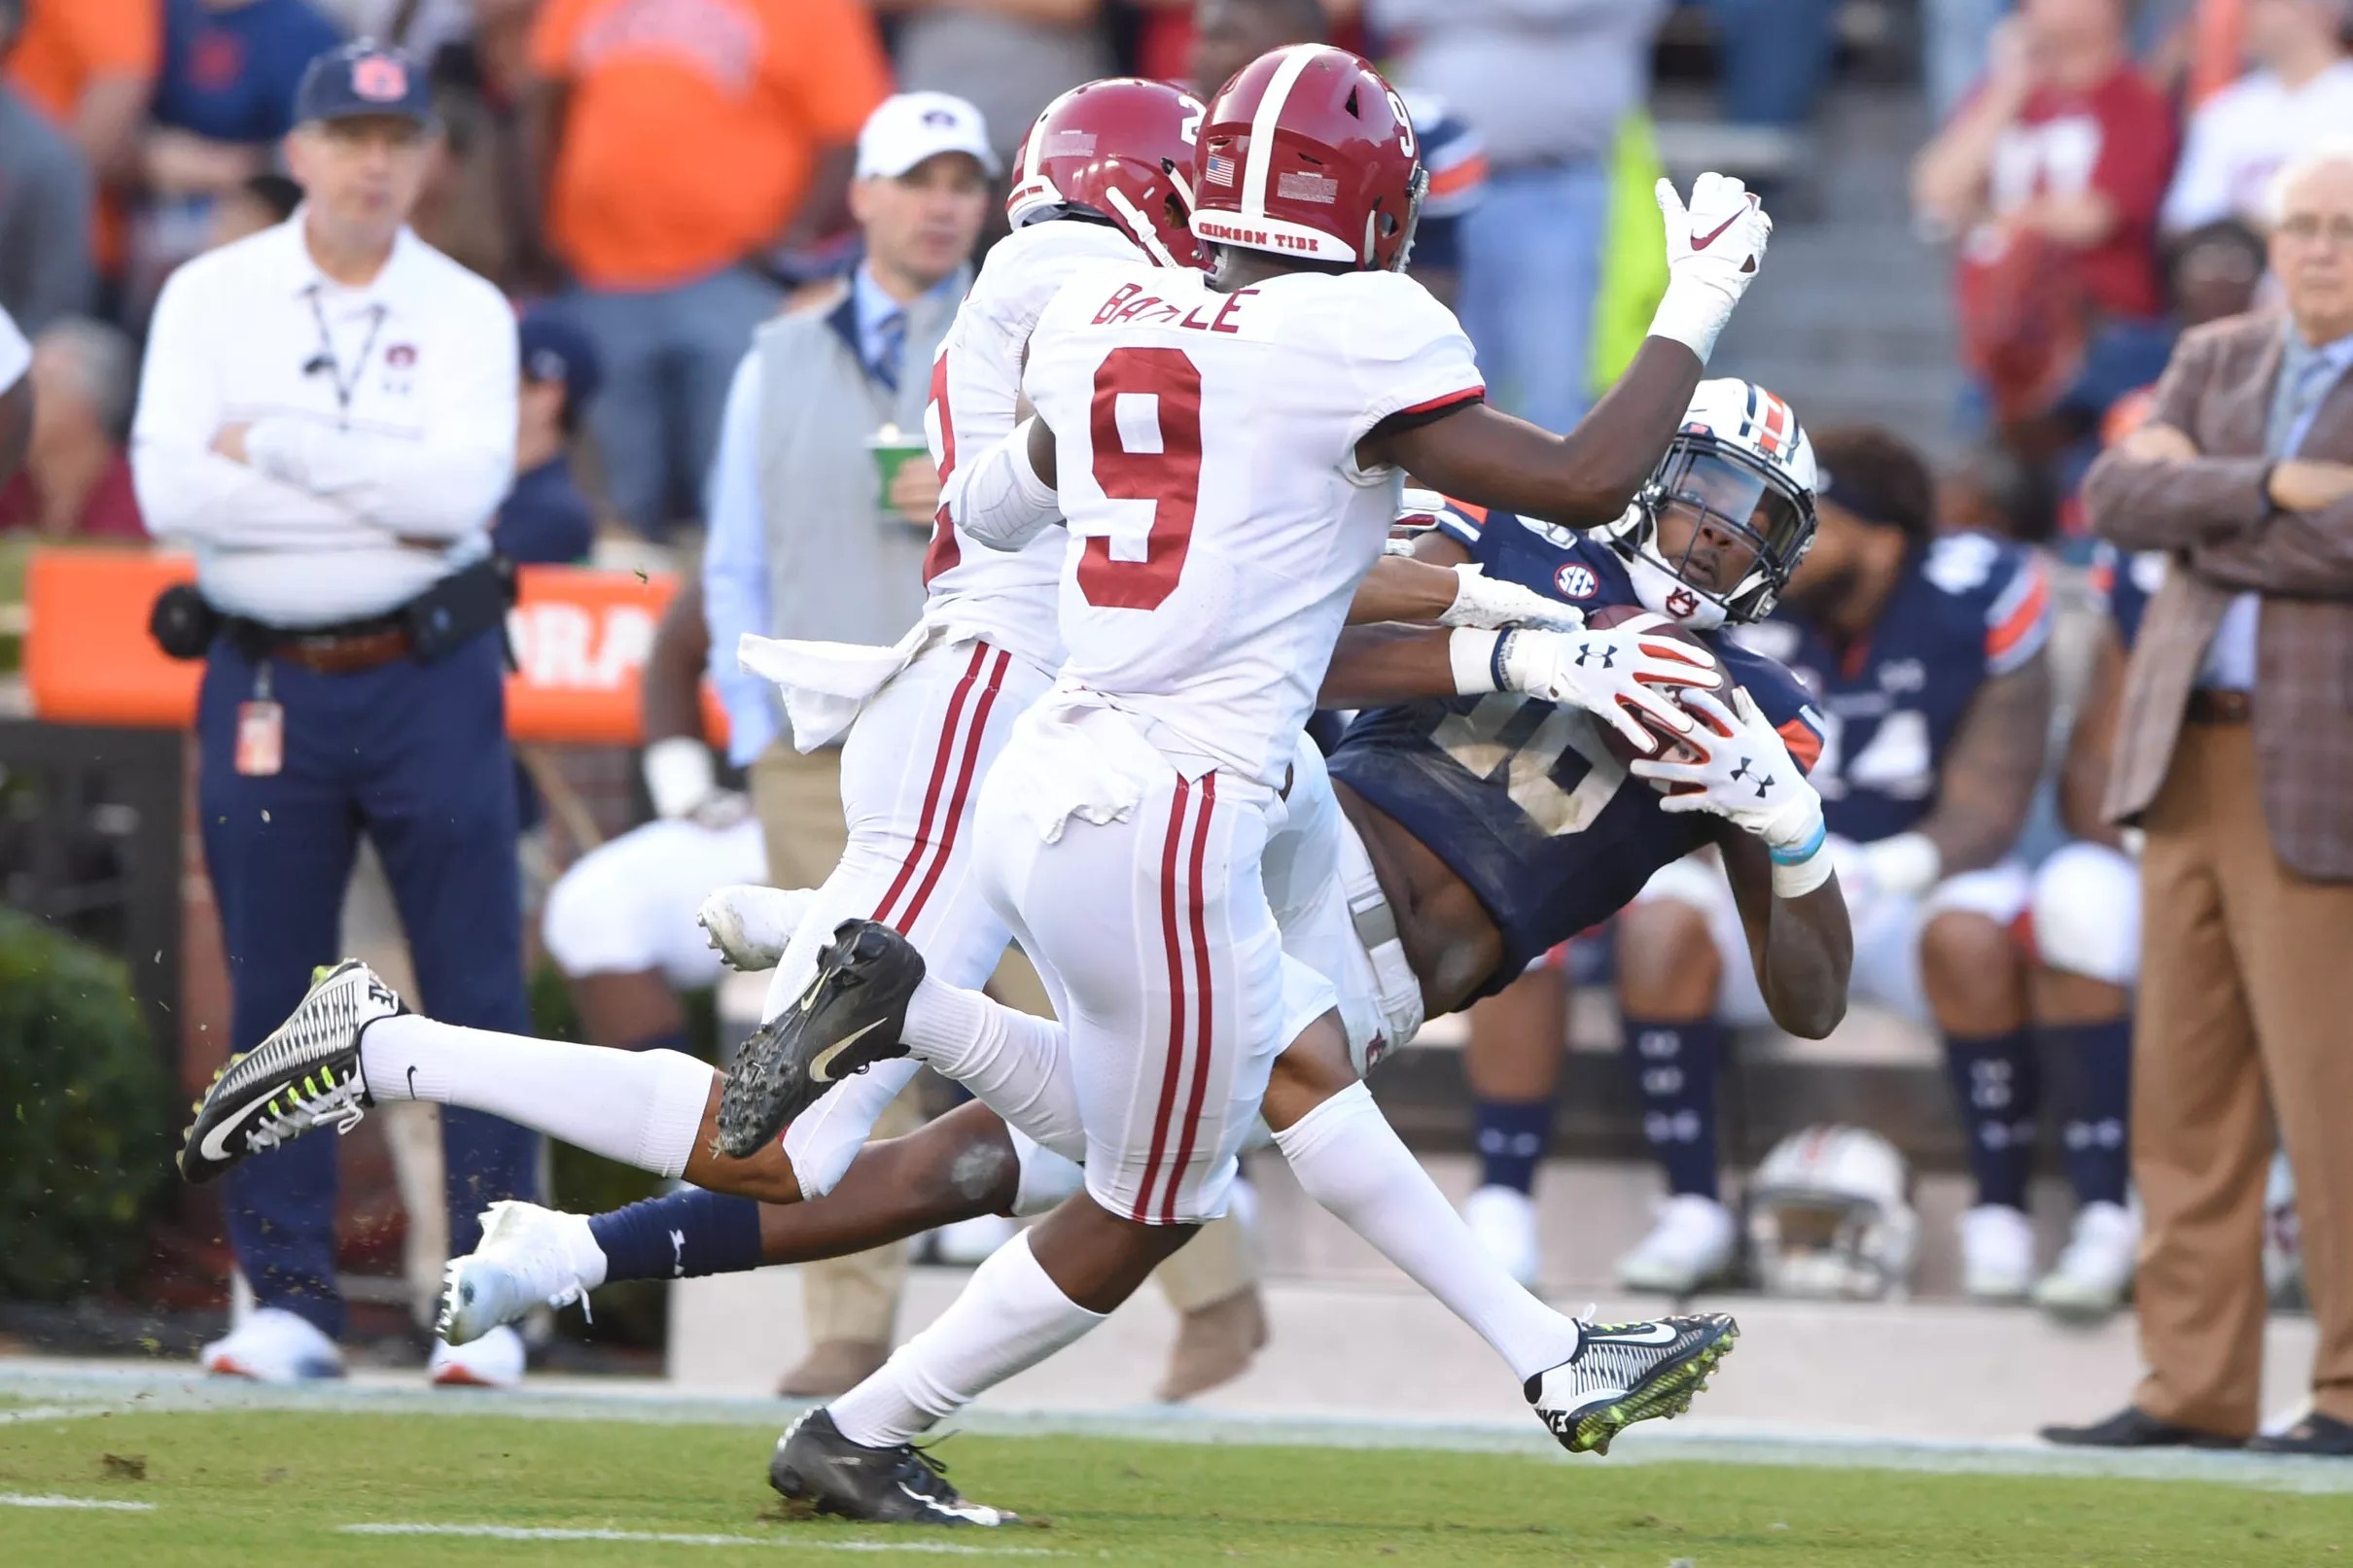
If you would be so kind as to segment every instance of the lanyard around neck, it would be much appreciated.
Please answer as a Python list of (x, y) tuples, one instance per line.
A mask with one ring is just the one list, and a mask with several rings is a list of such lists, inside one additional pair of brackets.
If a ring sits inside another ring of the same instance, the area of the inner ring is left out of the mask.
[(368, 307), (369, 326), (356, 360), (347, 376), (342, 366), (323, 308), (320, 286), (314, 283), (305, 290), (319, 336), (319, 350), (303, 366), (305, 375), (324, 372), (330, 376), (341, 414), (348, 415), (352, 398), (364, 374), (387, 313), (386, 307), (378, 302)]

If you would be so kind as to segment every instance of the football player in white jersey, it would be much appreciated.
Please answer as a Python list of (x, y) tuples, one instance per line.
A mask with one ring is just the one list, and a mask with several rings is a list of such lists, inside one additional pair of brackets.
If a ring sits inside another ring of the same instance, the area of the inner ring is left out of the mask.
[[(1299, 735), (1355, 586), (1382, 549), (1402, 468), (1471, 499), (1591, 526), (1618, 518), (1673, 431), (1721, 325), (1755, 268), (1771, 226), (1735, 181), (1703, 180), (1691, 217), (1664, 187), (1677, 284), (1628, 377), (1577, 434), (1560, 438), (1488, 410), (1467, 341), (1447, 310), (1400, 275), (1422, 180), (1404, 105), (1374, 70), (1344, 51), (1298, 45), (1254, 61), (1212, 104), (1195, 168), (1193, 231), (1219, 248), (1212, 278), (1107, 265), (1066, 284), (1032, 335), (1025, 388), (1038, 411), (967, 476), (964, 526), (985, 543), (1019, 546), (1058, 511), (1070, 522), (1060, 624), (1069, 654), (1055, 692), (1026, 715), (980, 793), (980, 871), (990, 897), (1045, 973), (1069, 1027), (1067, 1060), (1015, 1061), (1025, 1052), (976, 996), (927, 981), (912, 948), (875, 922), (844, 924), (810, 987), (731, 1078), (720, 1120), (723, 1146), (749, 1150), (838, 1078), (917, 1050), (1051, 1150), (1085, 1154), (1087, 1190), (988, 1261), (959, 1303), (866, 1383), (789, 1432), (770, 1473), (786, 1495), (858, 1517), (909, 1516), (896, 1496), (915, 1436), (987, 1387), (1084, 1334), (1222, 1202), (1258, 1102), (1307, 1189), (1364, 1234), (1460, 1227), (1352, 1077), (1329, 981), (1283, 954), (1258, 862), (1290, 808)], [(1523, 1367), (1540, 1412), (1570, 1446), (1601, 1446), (1626, 1422), (1678, 1408), (1730, 1341), (1731, 1321), (1711, 1315), (1613, 1332), (1559, 1320), (1556, 1364)], [(1268, 1097), (1270, 1063), (1284, 1047), (1336, 1063), (1337, 1083)], [(1409, 1244), (1382, 1248), (1444, 1298), (1446, 1275)], [(939, 1490), (931, 1517), (997, 1523)], [(1459, 670), (1459, 689), (1493, 689), (1505, 670)], [(1491, 637), (1482, 659), (1508, 663)]]

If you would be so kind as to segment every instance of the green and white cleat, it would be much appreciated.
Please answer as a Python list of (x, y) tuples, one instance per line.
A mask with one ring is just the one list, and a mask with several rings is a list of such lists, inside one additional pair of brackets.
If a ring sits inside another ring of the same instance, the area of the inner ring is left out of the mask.
[(212, 1180), (252, 1154), (271, 1148), (328, 1122), (347, 1132), (371, 1105), (360, 1068), (360, 1035), (369, 1024), (409, 1011), (396, 993), (362, 960), (348, 959), (314, 971), (311, 988), (285, 1022), (253, 1050), (233, 1056), (194, 1106), (195, 1119), (187, 1132), (178, 1162), (184, 1177), (194, 1184)]
[(1738, 1339), (1738, 1325), (1728, 1313), (1673, 1315), (1654, 1321), (1605, 1325), (1580, 1321), (1582, 1336), (1577, 1352), (1566, 1362), (1528, 1379), (1524, 1392), (1540, 1418), (1567, 1451), (1604, 1453), (1620, 1431), (1640, 1421), (1682, 1414)]

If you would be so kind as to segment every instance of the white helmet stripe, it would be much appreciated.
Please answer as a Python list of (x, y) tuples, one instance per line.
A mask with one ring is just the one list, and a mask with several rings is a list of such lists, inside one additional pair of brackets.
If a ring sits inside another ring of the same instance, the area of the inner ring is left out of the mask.
[(1276, 128), (1289, 94), (1300, 76), (1318, 55), (1333, 52), (1327, 45), (1298, 44), (1282, 50), (1282, 58), (1269, 83), (1251, 122), (1250, 142), (1244, 173), (1241, 211), (1243, 217), (1260, 221), (1267, 218), (1266, 198)]
[(1047, 137), (1041, 133), (1046, 120), (1080, 89), (1072, 88), (1059, 96), (1042, 111), (1033, 124), (1024, 149), (1026, 157), (1022, 172), (1023, 184), (1039, 180), (1043, 147)]

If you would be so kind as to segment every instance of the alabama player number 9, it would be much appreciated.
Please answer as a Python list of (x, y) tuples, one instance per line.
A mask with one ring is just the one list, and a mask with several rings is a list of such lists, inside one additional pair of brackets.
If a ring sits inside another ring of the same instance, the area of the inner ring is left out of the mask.
[(1090, 414), (1094, 477), (1107, 499), (1150, 501), (1155, 506), (1141, 561), (1113, 559), (1109, 537), (1089, 537), (1076, 572), (1077, 582), (1089, 605), (1154, 610), (1174, 592), (1185, 560), (1196, 516), (1202, 453), (1200, 369), (1182, 350), (1161, 347), (1121, 347), (1106, 355), (1095, 373)]

